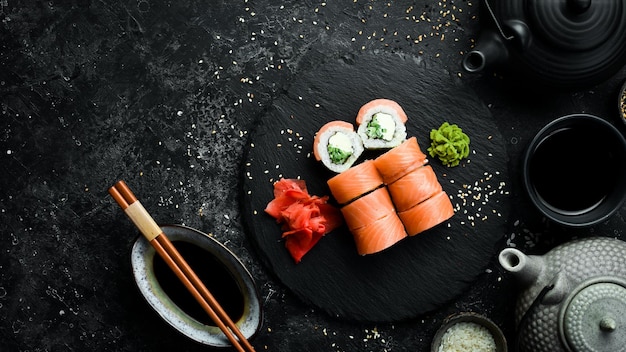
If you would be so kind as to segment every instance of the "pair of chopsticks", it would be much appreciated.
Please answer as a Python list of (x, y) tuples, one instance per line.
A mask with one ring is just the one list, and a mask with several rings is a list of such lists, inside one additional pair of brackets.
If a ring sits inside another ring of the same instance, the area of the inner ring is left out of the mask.
[(233, 346), (240, 352), (250, 352), (255, 351), (253, 347), (237, 327), (207, 288), (201, 281), (146, 210), (131, 191), (124, 181), (120, 181), (108, 190), (110, 194), (166, 263), (181, 281), (211, 318), (226, 336)]

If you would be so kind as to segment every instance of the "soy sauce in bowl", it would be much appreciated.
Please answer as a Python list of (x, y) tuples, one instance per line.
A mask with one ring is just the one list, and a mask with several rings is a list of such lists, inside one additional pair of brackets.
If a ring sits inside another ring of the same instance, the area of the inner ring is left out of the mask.
[(569, 215), (579, 215), (592, 210), (601, 204), (615, 186), (617, 174), (614, 170), (615, 164), (620, 163), (615, 152), (616, 148), (615, 142), (605, 136), (599, 131), (577, 128), (565, 128), (553, 132), (542, 140), (537, 147), (529, 166), (529, 170), (531, 181), (538, 195), (547, 206), (558, 212)]
[(563, 225), (574, 227), (590, 226), (605, 220), (615, 212), (622, 204), (626, 195), (626, 141), (617, 128), (605, 120), (595, 116), (586, 114), (573, 114), (556, 119), (540, 130), (528, 146), (523, 162), (524, 185), (531, 200), (541, 213), (550, 219)]
[[(220, 304), (224, 310), (233, 321), (238, 321), (243, 314), (245, 302), (241, 291), (234, 277), (217, 258), (198, 246), (185, 241), (173, 241), (172, 243), (210, 292)], [(175, 304), (191, 317), (206, 325), (217, 326), (160, 256), (155, 256), (153, 265), (156, 278), (163, 290)]]
[[(206, 233), (181, 225), (161, 225), (160, 227), (200, 279), (247, 339), (254, 337), (260, 329), (263, 321), (262, 306), (257, 286), (251, 274), (237, 257), (225, 246)], [(133, 274), (139, 290), (149, 304), (162, 319), (185, 336), (202, 344), (214, 347), (229, 347), (231, 343), (180, 281), (171, 271), (152, 246), (143, 236), (139, 236), (132, 247), (131, 258)]]

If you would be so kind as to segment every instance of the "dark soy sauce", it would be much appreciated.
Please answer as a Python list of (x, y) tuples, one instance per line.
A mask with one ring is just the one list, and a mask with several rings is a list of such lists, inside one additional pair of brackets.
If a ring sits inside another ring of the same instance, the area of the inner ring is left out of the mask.
[(556, 211), (569, 215), (582, 214), (595, 208), (612, 190), (616, 181), (615, 165), (619, 165), (622, 161), (616, 159), (614, 152), (616, 146), (605, 139), (600, 131), (595, 131), (582, 127), (580, 128), (569, 128), (558, 130), (547, 137), (539, 144), (529, 166), (529, 175), (536, 191), (545, 202)]
[[(238, 321), (244, 313), (244, 300), (243, 295), (236, 281), (224, 265), (211, 254), (198, 246), (184, 241), (172, 241), (177, 250), (220, 304), (224, 310), (234, 322)], [(177, 306), (190, 316), (205, 325), (216, 326), (210, 317), (160, 256), (156, 255), (154, 259), (154, 270), (157, 280), (164, 291)]]

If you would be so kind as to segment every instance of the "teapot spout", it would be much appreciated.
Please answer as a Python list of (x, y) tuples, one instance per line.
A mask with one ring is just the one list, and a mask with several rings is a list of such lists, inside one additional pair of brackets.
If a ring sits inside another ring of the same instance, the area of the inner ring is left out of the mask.
[(508, 60), (508, 50), (501, 36), (494, 31), (488, 30), (482, 33), (474, 49), (467, 53), (462, 62), (462, 66), (464, 70), (471, 73), (475, 73), (483, 71), (485, 68), (498, 65)]
[(469, 72), (478, 72), (489, 66), (492, 66), (509, 60), (509, 49), (506, 44), (509, 43), (517, 51), (522, 52), (530, 46), (532, 39), (530, 30), (525, 22), (515, 19), (511, 19), (503, 23), (499, 33), (492, 29), (483, 31), (477, 43), (476, 47), (465, 56), (462, 63), (463, 68)]
[(543, 257), (532, 255), (528, 256), (516, 249), (512, 248), (506, 248), (500, 252), (498, 259), (502, 267), (514, 275), (522, 285), (529, 286), (538, 280), (538, 278), (544, 269), (545, 265)]

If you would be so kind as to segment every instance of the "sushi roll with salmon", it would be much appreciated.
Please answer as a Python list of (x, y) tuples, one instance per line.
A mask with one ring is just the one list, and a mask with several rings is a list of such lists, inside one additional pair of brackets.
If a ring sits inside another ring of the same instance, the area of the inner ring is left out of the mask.
[(376, 167), (386, 184), (390, 184), (411, 171), (420, 167), (427, 163), (427, 157), (421, 150), (417, 141), (416, 137), (411, 137), (403, 142), (398, 146), (377, 157), (374, 161)]
[(362, 196), (341, 208), (345, 222), (353, 236), (356, 246), (358, 254), (365, 255), (377, 253), (389, 248), (401, 240), (408, 236), (403, 224), (397, 214), (389, 194), (386, 188), (382, 187), (375, 190)]
[(387, 215), (363, 227), (351, 231), (356, 244), (358, 254), (363, 255), (369, 255), (381, 252), (391, 247), (403, 239), (407, 237), (403, 224), (395, 212)]
[(405, 140), (407, 135), (406, 130), (407, 115), (399, 104), (393, 100), (385, 99), (375, 99), (362, 106), (357, 114), (356, 121), (358, 127), (357, 132), (363, 141), (364, 149), (387, 149), (395, 147), (399, 145)]
[(433, 196), (407, 210), (397, 213), (404, 226), (409, 236), (414, 236), (438, 225), (451, 218), (454, 214), (454, 209), (451, 200), (445, 191), (440, 191)]
[(330, 178), (327, 183), (333, 196), (338, 203), (343, 205), (383, 185), (383, 181), (382, 177), (375, 166), (373, 160), (365, 160), (365, 161), (352, 167), (345, 171)]
[(344, 121), (332, 121), (327, 123), (319, 129), (314, 138), (313, 149), (313, 153), (316, 160), (321, 162), (330, 170), (337, 173), (340, 173), (350, 168), (364, 151), (362, 140), (355, 131), (353, 125)]
[(342, 207), (341, 212), (348, 229), (352, 231), (359, 228), (364, 227), (385, 216), (396, 213), (394, 205), (386, 188), (380, 188), (365, 195)]
[(418, 168), (408, 173), (392, 183), (388, 185), (388, 189), (398, 212), (404, 211), (428, 199), (438, 193), (442, 191), (442, 187), (438, 180), (434, 171), (430, 165), (426, 165)]

